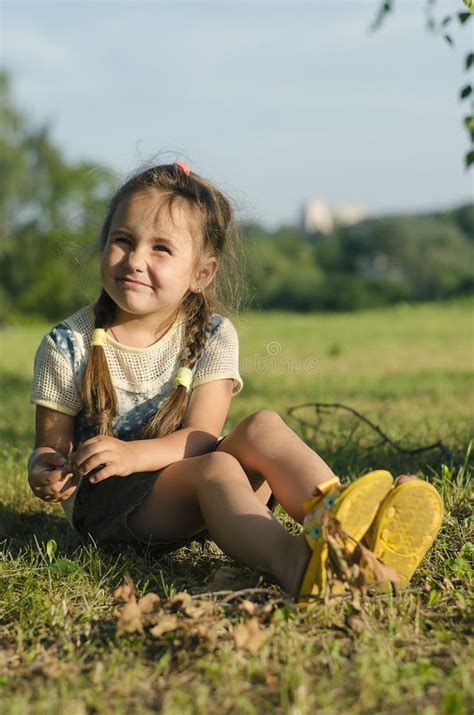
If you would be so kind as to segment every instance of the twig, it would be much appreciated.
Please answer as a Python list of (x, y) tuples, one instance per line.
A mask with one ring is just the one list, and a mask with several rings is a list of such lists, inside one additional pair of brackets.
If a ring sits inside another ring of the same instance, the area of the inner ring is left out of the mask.
[(268, 588), (249, 588), (236, 591), (227, 590), (203, 592), (203, 593), (194, 594), (190, 597), (197, 599), (209, 597), (210, 598), (218, 596), (226, 596), (219, 603), (226, 603), (236, 599), (236, 598), (240, 598), (250, 594), (267, 594), (279, 597), (275, 600), (284, 600), (274, 589)]
[(341, 409), (349, 412), (366, 424), (374, 431), (382, 437), (382, 441), (373, 446), (372, 449), (382, 444), (387, 443), (399, 452), (407, 454), (415, 454), (434, 449), (439, 449), (444, 455), (448, 461), (453, 462), (454, 460), (451, 450), (440, 440), (426, 446), (413, 448), (402, 447), (386, 434), (382, 430), (379, 426), (375, 424), (364, 415), (352, 407), (339, 403), (309, 402), (287, 408), (287, 414), (291, 415), (302, 426), (308, 427), (314, 430), (315, 425), (299, 417), (294, 414), (295, 410), (306, 407), (314, 407), (317, 415), (319, 415), (326, 409)]

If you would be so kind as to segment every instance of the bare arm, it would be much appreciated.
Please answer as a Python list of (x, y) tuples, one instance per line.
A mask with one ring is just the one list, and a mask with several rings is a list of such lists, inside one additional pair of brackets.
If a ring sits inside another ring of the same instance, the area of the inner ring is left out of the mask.
[(70, 497), (77, 487), (78, 479), (74, 478), (67, 464), (67, 458), (71, 453), (73, 445), (73, 437), (74, 417), (59, 412), (42, 406), (36, 406), (36, 432), (34, 449), (28, 461), (28, 478), (30, 486), (34, 494), (45, 501), (61, 501)]
[(37, 406), (36, 411), (35, 448), (49, 447), (60, 452), (67, 457), (72, 450), (73, 442), (74, 417), (42, 406)]
[(83, 443), (77, 453), (77, 463), (81, 473), (86, 474), (99, 467), (103, 468), (96, 474), (93, 481), (99, 481), (114, 475), (125, 476), (134, 472), (152, 472), (183, 459), (204, 454), (212, 450), (224, 425), (231, 401), (233, 381), (229, 379), (222, 379), (200, 385), (193, 390), (183, 422), (182, 428), (161, 438), (124, 442), (108, 437), (95, 437)]
[(149, 440), (140, 440), (135, 442), (137, 455), (141, 466), (139, 471), (151, 471), (161, 468), (179, 460), (204, 454), (212, 450), (223, 428), (229, 409), (232, 396), (233, 381), (228, 379), (214, 381), (200, 385), (193, 390), (183, 422), (182, 428), (173, 433), (160, 438)]

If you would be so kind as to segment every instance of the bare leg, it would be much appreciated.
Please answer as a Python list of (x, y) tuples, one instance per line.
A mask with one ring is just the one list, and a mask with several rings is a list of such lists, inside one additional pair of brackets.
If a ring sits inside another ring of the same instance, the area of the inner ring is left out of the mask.
[(275, 496), (289, 514), (301, 524), (304, 516), (303, 503), (312, 493), (314, 486), (335, 476), (333, 472), (320, 456), (309, 447), (284, 421), (277, 413), (269, 410), (261, 410), (246, 418), (233, 428), (217, 448), (216, 453), (220, 451), (232, 454), (239, 462), (253, 483), (257, 482), (259, 474), (261, 480), (266, 479)]
[(310, 552), (303, 536), (291, 536), (279, 523), (254, 492), (244, 471), (236, 459), (227, 453), (213, 452), (202, 456), (182, 460), (166, 467), (156, 481), (148, 498), (132, 512), (128, 519), (128, 526), (136, 536), (145, 539), (171, 540), (191, 537), (206, 525), (211, 536), (227, 555), (250, 567), (258, 567), (272, 574), (285, 590), (296, 595)]
[[(335, 476), (331, 469), (318, 454), (302, 441), (277, 413), (269, 410), (261, 410), (244, 419), (232, 429), (216, 450), (232, 454), (240, 463), (257, 493), (263, 493), (266, 481), (280, 503), (294, 519), (301, 523), (304, 517), (303, 502), (311, 493), (315, 485)], [(415, 475), (400, 475), (397, 484), (417, 478)]]
[[(130, 514), (127, 525), (138, 538), (168, 541), (193, 536), (206, 526), (212, 537), (225, 553), (247, 566), (260, 568), (272, 574), (286, 591), (296, 595), (310, 554), (304, 535), (294, 537), (283, 528), (254, 492), (249, 477), (238, 458), (218, 448), (215, 452), (179, 461), (164, 468), (147, 499)], [(291, 503), (302, 521), (302, 501), (308, 497), (315, 484), (334, 476), (328, 466), (274, 413), (263, 411), (242, 422), (227, 436), (222, 446), (242, 449), (242, 458), (252, 476), (260, 474), (267, 478), (278, 499), (290, 513)], [(244, 430), (258, 446), (254, 453), (249, 447), (249, 439), (239, 447), (239, 439), (230, 439)], [(283, 453), (278, 444), (266, 439), (269, 419), (274, 432), (287, 448)], [(293, 452), (299, 472), (288, 457), (289, 451)]]

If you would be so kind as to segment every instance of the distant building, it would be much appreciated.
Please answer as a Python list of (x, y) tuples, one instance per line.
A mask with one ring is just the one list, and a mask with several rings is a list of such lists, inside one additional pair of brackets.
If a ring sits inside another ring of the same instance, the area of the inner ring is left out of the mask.
[(337, 224), (344, 225), (353, 225), (361, 221), (369, 216), (369, 208), (364, 205), (351, 205), (347, 204), (332, 208), (325, 202), (319, 199), (314, 199), (306, 202), (303, 208), (303, 215), (302, 228), (305, 233), (314, 233), (319, 232), (324, 234), (328, 234), (332, 232)]

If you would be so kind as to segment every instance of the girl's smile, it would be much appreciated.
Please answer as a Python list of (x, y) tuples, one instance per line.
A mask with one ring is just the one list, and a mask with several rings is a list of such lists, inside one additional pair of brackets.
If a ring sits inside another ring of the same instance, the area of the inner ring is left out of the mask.
[(124, 288), (128, 288), (135, 289), (142, 287), (149, 288), (153, 288), (149, 284), (129, 278), (120, 278), (119, 277), (118, 282), (122, 284)]

